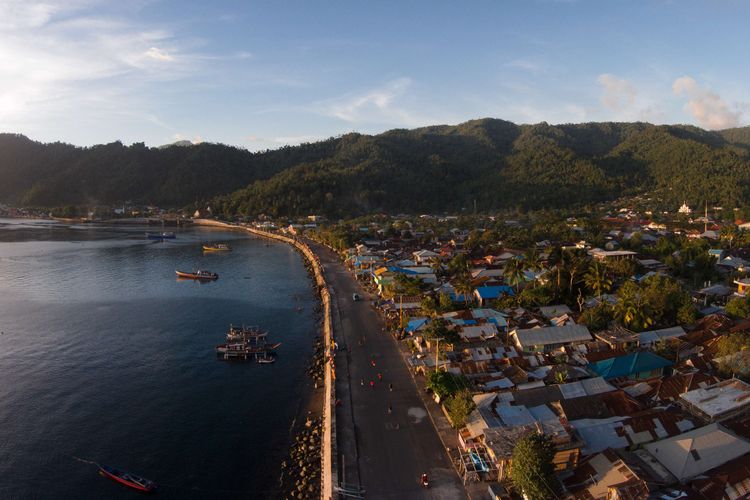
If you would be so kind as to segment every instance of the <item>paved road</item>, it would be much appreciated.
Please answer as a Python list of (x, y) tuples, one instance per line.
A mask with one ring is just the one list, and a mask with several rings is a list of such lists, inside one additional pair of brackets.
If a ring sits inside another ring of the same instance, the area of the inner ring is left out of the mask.
[[(339, 478), (349, 485), (361, 485), (366, 491), (365, 497), (369, 499), (457, 499), (466, 498), (462, 485), (450, 462), (422, 403), (416, 386), (401, 358), (396, 342), (390, 335), (382, 333), (383, 322), (372, 307), (372, 299), (344, 268), (335, 253), (323, 246), (311, 242), (310, 247), (319, 255), (332, 295), (334, 332), (340, 349), (337, 355), (337, 397), (343, 401), (336, 414), (338, 444)], [(423, 489), (419, 483), (419, 476), (426, 471), (431, 480), (430, 489)], [(358, 293), (364, 300), (355, 303), (352, 298), (353, 293)], [(394, 384), (394, 391), (389, 391), (389, 384)], [(374, 381), (375, 388), (370, 388), (370, 381)], [(393, 413), (387, 413), (389, 404)]]

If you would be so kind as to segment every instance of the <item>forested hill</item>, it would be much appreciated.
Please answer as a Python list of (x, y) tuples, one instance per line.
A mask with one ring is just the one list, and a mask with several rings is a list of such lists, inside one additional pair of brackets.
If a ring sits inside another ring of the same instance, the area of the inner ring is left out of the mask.
[(157, 148), (148, 148), (139, 143), (127, 147), (119, 142), (83, 148), (61, 143), (43, 144), (15, 134), (0, 134), (0, 203), (31, 206), (94, 205), (112, 205), (127, 201), (169, 207), (181, 207), (228, 193), (305, 161), (312, 161), (330, 157), (334, 150), (332, 141), (293, 147), (287, 147), (263, 153), (252, 153), (245, 150), (223, 145), (204, 143), (187, 147), (180, 144)]
[(42, 144), (17, 135), (0, 134), (0, 201), (28, 205), (55, 206), (66, 204), (114, 204), (128, 200), (176, 207), (207, 201), (223, 215), (247, 214), (292, 215), (315, 213), (350, 215), (371, 212), (417, 212), (476, 209), (560, 207), (610, 199), (626, 194), (654, 192), (670, 204), (710, 202), (730, 206), (750, 204), (750, 127), (712, 132), (689, 126), (656, 126), (644, 123), (593, 123), (570, 125), (518, 125), (497, 119), (481, 119), (454, 126), (434, 126), (411, 130), (393, 130), (374, 136), (351, 134), (326, 141), (259, 153), (213, 144), (184, 147), (148, 148), (139, 143), (127, 147), (118, 142), (84, 149), (60, 143)]
[(290, 214), (325, 213), (333, 215), (373, 212), (424, 212), (467, 209), (489, 210), (493, 209), (559, 207), (612, 199), (624, 194), (655, 193), (673, 207), (685, 201), (694, 204), (705, 200), (727, 206), (750, 203), (750, 128), (710, 132), (691, 126), (656, 126), (644, 123), (594, 123), (552, 126), (545, 123), (521, 126), (502, 120), (485, 119), (471, 121), (455, 126), (436, 126), (410, 130), (394, 130), (375, 136), (351, 134), (338, 139), (332, 156), (318, 160), (310, 160), (220, 199), (214, 205), (227, 214)]

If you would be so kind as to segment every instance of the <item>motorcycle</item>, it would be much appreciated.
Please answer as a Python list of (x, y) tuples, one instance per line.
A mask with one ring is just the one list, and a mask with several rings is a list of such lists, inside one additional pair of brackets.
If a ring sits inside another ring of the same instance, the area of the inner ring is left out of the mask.
[(429, 487), (429, 483), (428, 478), (426, 474), (423, 474), (420, 479), (420, 484), (421, 482), (422, 487), (427, 488)]

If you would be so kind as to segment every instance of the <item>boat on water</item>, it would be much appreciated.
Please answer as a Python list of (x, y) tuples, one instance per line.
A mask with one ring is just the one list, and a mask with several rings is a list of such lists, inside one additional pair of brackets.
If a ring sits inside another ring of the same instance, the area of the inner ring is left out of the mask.
[(216, 243), (218, 244), (214, 244), (204, 245), (202, 247), (203, 251), (207, 252), (224, 251), (231, 251), (231, 249), (228, 244), (222, 243)]
[(230, 343), (220, 344), (215, 347), (216, 352), (219, 354), (230, 354), (235, 353), (241, 355), (248, 355), (267, 354), (275, 351), (282, 343), (256, 345), (252, 345), (246, 342), (236, 342), (234, 343)]
[(209, 271), (199, 270), (192, 272), (186, 272), (175, 270), (176, 274), (178, 278), (190, 279), (197, 280), (205, 281), (210, 280), (215, 280), (219, 278), (218, 274)]
[(139, 491), (148, 493), (154, 491), (158, 486), (152, 481), (139, 476), (117, 468), (105, 465), (96, 464), (99, 466), (99, 474), (121, 484)]
[(277, 358), (273, 357), (265, 356), (267, 357), (260, 357), (257, 359), (257, 363), (262, 364), (271, 364), (275, 362)]
[(175, 239), (176, 237), (175, 233), (173, 232), (162, 232), (158, 233), (146, 232), (146, 236), (147, 238), (152, 240), (156, 240)]
[(230, 326), (230, 329), (226, 336), (227, 342), (236, 342), (241, 341), (259, 343), (264, 341), (268, 334), (266, 331), (262, 331), (257, 327), (234, 327)]

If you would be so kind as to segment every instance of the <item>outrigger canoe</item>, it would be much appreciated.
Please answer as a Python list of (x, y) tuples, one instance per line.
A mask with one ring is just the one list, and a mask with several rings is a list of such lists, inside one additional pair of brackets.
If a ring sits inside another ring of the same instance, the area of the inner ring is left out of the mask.
[(148, 493), (154, 491), (157, 487), (156, 483), (147, 479), (141, 477), (123, 470), (105, 465), (99, 465), (99, 474), (121, 484), (139, 491)]
[(203, 245), (202, 247), (203, 251), (209, 252), (214, 251), (230, 251), (231, 249), (228, 244), (221, 243), (217, 243), (219, 244), (209, 245)]
[(204, 271), (200, 270), (193, 272), (175, 271), (178, 278), (181, 278), (197, 280), (215, 280), (219, 278), (218, 274), (208, 271)]

